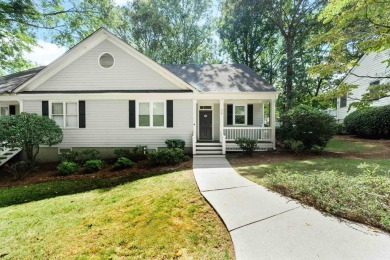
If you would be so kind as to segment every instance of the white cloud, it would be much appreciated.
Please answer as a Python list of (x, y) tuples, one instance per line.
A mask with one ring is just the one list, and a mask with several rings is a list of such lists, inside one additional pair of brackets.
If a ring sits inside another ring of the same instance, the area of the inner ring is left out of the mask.
[(67, 49), (64, 47), (59, 46), (55, 44), (42, 40), (38, 40), (38, 46), (33, 47), (31, 52), (24, 55), (26, 59), (27, 59), (38, 64), (39, 65), (47, 65), (56, 59), (64, 53)]

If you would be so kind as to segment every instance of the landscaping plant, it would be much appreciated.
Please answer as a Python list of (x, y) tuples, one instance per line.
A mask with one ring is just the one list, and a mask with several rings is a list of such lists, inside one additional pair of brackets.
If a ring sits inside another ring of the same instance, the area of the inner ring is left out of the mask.
[(161, 149), (156, 152), (150, 153), (148, 159), (148, 163), (150, 166), (154, 166), (173, 165), (178, 164), (181, 162), (186, 161), (190, 158), (186, 155), (185, 155), (182, 149), (177, 148), (167, 149)]
[(346, 129), (349, 133), (354, 134), (360, 137), (369, 138), (390, 138), (390, 105), (379, 107), (371, 107), (360, 110), (356, 110), (344, 118), (344, 124)]
[(114, 153), (118, 159), (121, 158), (127, 158), (129, 159), (131, 155), (131, 154), (130, 150), (127, 148), (119, 148), (114, 150)]
[(123, 169), (132, 167), (134, 164), (131, 160), (125, 157), (121, 157), (119, 158), (118, 158), (113, 167), (115, 169)]
[(102, 160), (98, 159), (93, 159), (85, 162), (84, 166), (85, 168), (85, 172), (90, 173), (97, 172), (101, 170), (103, 166), (103, 164)]
[[(299, 141), (303, 143), (303, 150), (310, 150), (315, 146), (324, 148), (329, 140), (332, 138), (335, 133), (337, 126), (335, 119), (331, 116), (320, 110), (304, 105), (300, 105), (290, 110), (280, 118), (280, 126), (278, 135), (283, 141), (290, 140), (297, 142)], [(292, 143), (295, 147), (298, 143)], [(287, 148), (291, 148), (291, 146)]]
[(178, 148), (182, 150), (184, 150), (185, 146), (185, 141), (180, 139), (167, 139), (165, 142), (168, 148)]
[(77, 163), (74, 162), (64, 161), (57, 166), (57, 171), (62, 175), (69, 175), (77, 172), (79, 167)]
[(9, 147), (18, 147), (22, 148), (26, 155), (27, 161), (29, 164), (34, 165), (36, 161), (36, 157), (39, 151), (40, 145), (51, 146), (61, 143), (63, 138), (63, 134), (61, 129), (55, 122), (55, 121), (45, 116), (29, 113), (21, 113), (21, 114), (9, 116), (4, 116), (0, 117), (0, 143), (4, 143)]
[(86, 164), (84, 163), (90, 160), (98, 160), (99, 158), (99, 156), (98, 156), (100, 152), (95, 149), (88, 149), (81, 151), (79, 154), (79, 159), (81, 163), (82, 164)]
[(139, 145), (135, 147), (131, 151), (129, 159), (133, 161), (133, 162), (137, 162), (148, 159), (148, 155), (147, 146), (143, 146)]
[(252, 155), (253, 151), (254, 151), (258, 148), (257, 141), (256, 139), (246, 138), (242, 137), (244, 138), (239, 138), (235, 139), (235, 143), (242, 149), (243, 153), (248, 155)]
[(62, 162), (66, 161), (71, 162), (76, 162), (78, 161), (79, 153), (76, 151), (68, 151), (70, 152), (65, 152), (60, 154), (60, 161)]

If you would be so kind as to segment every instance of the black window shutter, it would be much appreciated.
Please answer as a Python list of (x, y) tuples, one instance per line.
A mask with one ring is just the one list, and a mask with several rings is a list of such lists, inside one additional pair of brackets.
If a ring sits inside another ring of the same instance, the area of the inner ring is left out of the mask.
[(172, 128), (173, 126), (173, 100), (167, 100), (167, 104), (166, 102), (167, 108), (167, 127)]
[(227, 125), (233, 125), (233, 106), (232, 104), (228, 104), (227, 107)]
[(16, 106), (14, 105), (10, 105), (9, 108), (9, 114), (12, 115), (16, 115)]
[(135, 100), (129, 100), (129, 128), (135, 128), (136, 126), (136, 104)]
[(86, 112), (85, 101), (79, 101), (79, 128), (86, 128)]
[(48, 118), (49, 114), (49, 102), (47, 101), (42, 101), (42, 116), (47, 116)]
[(247, 109), (248, 110), (247, 113), (247, 124), (249, 125), (253, 125), (253, 104), (248, 104)]

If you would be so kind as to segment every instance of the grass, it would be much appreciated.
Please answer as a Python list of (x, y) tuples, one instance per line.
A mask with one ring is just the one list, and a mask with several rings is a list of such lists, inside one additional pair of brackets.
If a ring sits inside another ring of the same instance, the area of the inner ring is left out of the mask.
[(333, 152), (354, 153), (359, 153), (364, 152), (366, 153), (373, 152), (384, 149), (384, 145), (379, 143), (366, 142), (352, 141), (347, 140), (331, 139), (328, 143), (325, 149), (325, 151)]
[[(219, 218), (201, 196), (194, 181), (191, 171), (181, 171), (138, 179), (128, 182), (122, 179), (101, 180), (83, 180), (45, 183), (4, 189), (0, 189), (1, 201), (5, 198), (10, 202), (12, 196), (19, 198), (14, 201), (18, 203), (29, 195), (36, 201), (0, 208), (0, 239), (2, 243), (0, 254), (6, 259), (37, 259), (52, 258), (95, 259), (127, 258), (138, 259), (150, 258), (159, 259), (182, 257), (200, 259), (225, 259), (234, 258), (229, 235)], [(47, 190), (60, 193), (64, 190), (72, 188), (72, 183), (75, 189), (83, 192), (49, 198)]]
[(351, 220), (377, 227), (390, 232), (390, 159), (363, 159), (329, 158), (321, 157), (319, 158), (300, 160), (291, 160), (281, 162), (238, 167), (237, 171), (244, 176), (253, 181), (289, 197), (299, 200), (305, 204), (315, 207), (322, 211)]

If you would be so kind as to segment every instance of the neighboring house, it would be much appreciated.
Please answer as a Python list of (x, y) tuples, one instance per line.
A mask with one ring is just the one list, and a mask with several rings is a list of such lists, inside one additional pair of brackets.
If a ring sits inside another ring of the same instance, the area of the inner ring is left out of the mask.
[[(358, 88), (352, 90), (350, 95), (342, 97), (337, 99), (337, 117), (336, 117), (339, 122), (342, 122), (346, 116), (356, 110), (352, 107), (348, 112), (349, 105), (352, 103), (360, 100), (362, 95), (367, 92), (367, 88), (371, 85), (376, 84), (381, 84), (385, 83), (390, 82), (390, 78), (382, 78), (390, 75), (390, 69), (386, 60), (390, 58), (390, 49), (377, 53), (370, 53), (363, 56), (359, 61), (357, 66), (353, 67), (343, 80), (343, 82), (350, 84), (358, 85)], [(381, 106), (390, 104), (390, 97), (386, 97), (373, 102), (372, 106)]]
[[(41, 160), (55, 160), (62, 151), (96, 148), (105, 156), (112, 155), (113, 148), (147, 145), (150, 150), (165, 147), (165, 139), (183, 139), (194, 154), (223, 154), (227, 151), (239, 149), (233, 142), (237, 137), (247, 137), (259, 140), (259, 150), (275, 148), (275, 103), (278, 94), (276, 89), (245, 65), (159, 65), (103, 28), (98, 30), (46, 67), (40, 67), (0, 78), (0, 99), (1, 115), (16, 114), (23, 112), (34, 113), (50, 117), (63, 128), (64, 136), (63, 142), (55, 147), (42, 147), (39, 156)], [(265, 126), (264, 104), (270, 104), (270, 126)]]

